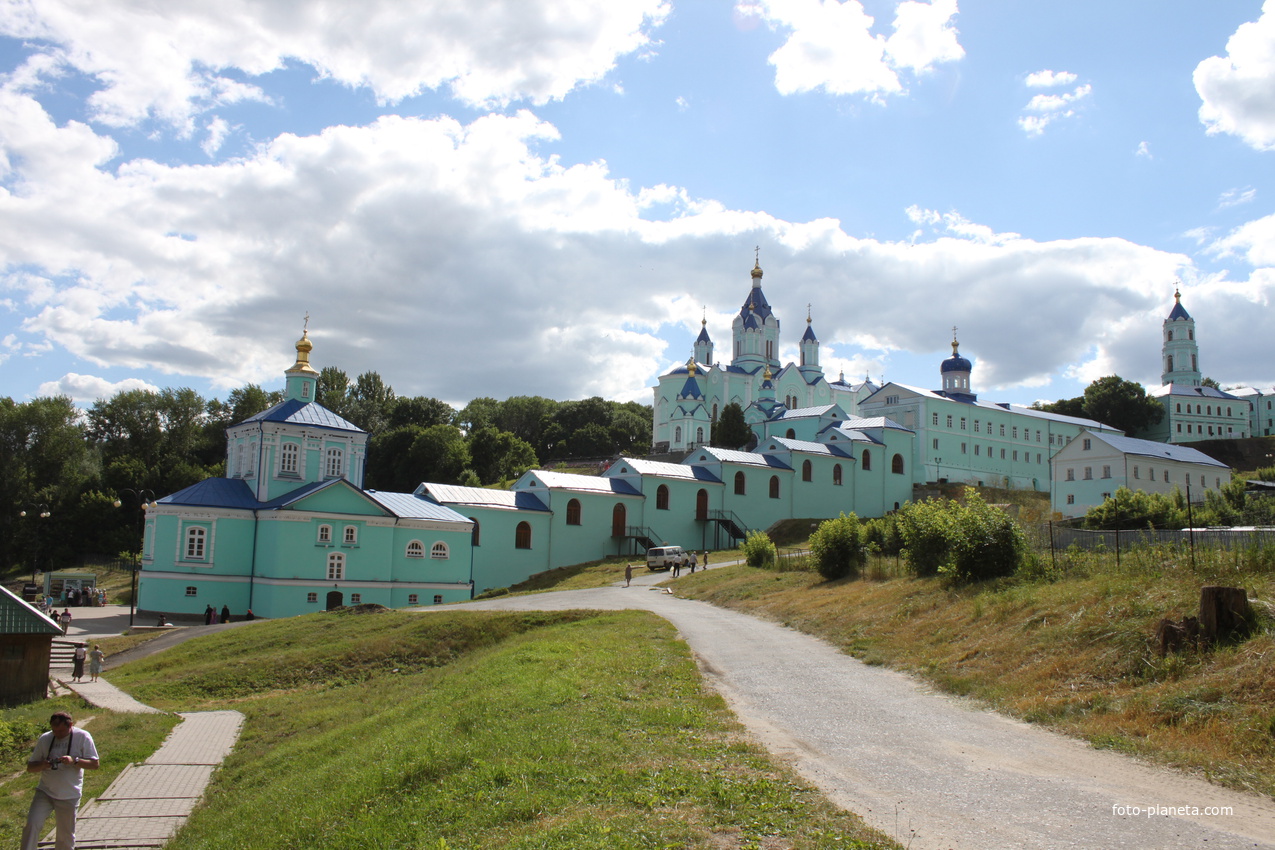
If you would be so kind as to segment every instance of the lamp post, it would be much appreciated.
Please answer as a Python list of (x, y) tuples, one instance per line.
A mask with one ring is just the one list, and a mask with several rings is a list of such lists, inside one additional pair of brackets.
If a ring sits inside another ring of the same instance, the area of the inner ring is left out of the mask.
[[(138, 579), (144, 547), (145, 525), (145, 512), (155, 498), (154, 492), (148, 489), (136, 489), (126, 488), (119, 491), (120, 496), (128, 496), (130, 500), (135, 499), (139, 504), (139, 530), (141, 538), (136, 563), (132, 573), (132, 589), (130, 601), (130, 628), (134, 623), (134, 618), (137, 600), (138, 584)], [(115, 508), (120, 508), (123, 504), (122, 499), (118, 498), (114, 502)]]
[[(32, 584), (35, 584), (38, 567), (38, 563), (40, 536), (39, 526), (37, 525), (33, 535), (34, 542), (33, 547), (32, 570)], [(51, 514), (46, 504), (41, 504), (37, 505), (29, 505), (33, 512), (31, 515), (33, 518), (48, 519)], [(19, 512), (19, 516), (24, 518), (28, 516), (28, 511), (25, 509)]]

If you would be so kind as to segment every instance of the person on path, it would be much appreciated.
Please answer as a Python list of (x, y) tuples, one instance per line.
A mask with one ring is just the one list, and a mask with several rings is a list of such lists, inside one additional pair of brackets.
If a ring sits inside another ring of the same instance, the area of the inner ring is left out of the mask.
[(709, 555), (708, 550), (704, 550), (702, 558), (703, 562), (704, 568), (707, 569), (709, 562)]
[(50, 813), (55, 813), (57, 826), (55, 850), (74, 850), (76, 817), (83, 787), (83, 770), (99, 768), (99, 755), (89, 732), (74, 729), (74, 720), (69, 712), (57, 711), (50, 718), (50, 731), (40, 736), (27, 763), (27, 772), (41, 774), (28, 815), (20, 846), (22, 850), (37, 850), (41, 832)]
[(683, 558), (678, 558), (673, 561), (672, 568), (672, 576), (675, 578), (679, 577)]
[(105, 655), (98, 644), (94, 644), (92, 651), (89, 653), (90, 663), (90, 671), (91, 682), (97, 682), (102, 670)]
[(245, 619), (249, 621), (255, 620), (255, 615), (249, 607), (246, 612)]
[(228, 623), (231, 621), (231, 617), (230, 610), (227, 605), (223, 605), (223, 608), (221, 609), (220, 620), (221, 623)]
[(72, 678), (73, 682), (79, 682), (82, 678), (84, 674), (84, 666), (87, 655), (87, 647), (85, 643), (80, 643), (75, 646), (73, 658), (73, 669)]
[(693, 550), (689, 555), (690, 573), (693, 574), (695, 573), (697, 565), (697, 558), (696, 554)]
[(630, 587), (631, 580), (633, 572), (633, 566), (631, 563), (627, 563), (625, 569), (625, 588)]
[(65, 636), (68, 632), (72, 617), (69, 608), (64, 607), (64, 611), (59, 616), (59, 621), (62, 627), (62, 631)]
[(213, 625), (217, 618), (216, 610), (209, 604), (207, 604), (205, 612), (205, 625)]

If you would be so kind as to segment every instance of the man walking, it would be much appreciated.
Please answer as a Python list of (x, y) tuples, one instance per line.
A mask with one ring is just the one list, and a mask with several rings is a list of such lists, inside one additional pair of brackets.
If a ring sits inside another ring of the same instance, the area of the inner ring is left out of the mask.
[(50, 731), (41, 735), (27, 764), (27, 772), (41, 774), (29, 812), (21, 843), (21, 850), (37, 850), (41, 831), (51, 811), (56, 815), (56, 835), (55, 850), (74, 850), (76, 817), (83, 787), (83, 769), (99, 769), (99, 758), (92, 736), (85, 731), (74, 729), (74, 720), (69, 712), (57, 711), (50, 718)]

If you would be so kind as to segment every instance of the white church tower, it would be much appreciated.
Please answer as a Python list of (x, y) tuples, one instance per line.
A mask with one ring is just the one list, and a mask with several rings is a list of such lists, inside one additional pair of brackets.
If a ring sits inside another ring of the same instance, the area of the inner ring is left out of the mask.
[(1180, 303), (1180, 291), (1175, 291), (1175, 306), (1163, 324), (1163, 341), (1162, 354), (1164, 370), (1162, 374), (1162, 385), (1173, 384), (1198, 387), (1202, 385), (1202, 374), (1199, 369), (1198, 360), (1198, 346), (1195, 336), (1195, 322)]
[(748, 297), (732, 324), (734, 351), (732, 365), (753, 373), (769, 365), (776, 372), (779, 368), (778, 352), (780, 323), (774, 315), (761, 287), (763, 273), (757, 260), (752, 271), (752, 287)]

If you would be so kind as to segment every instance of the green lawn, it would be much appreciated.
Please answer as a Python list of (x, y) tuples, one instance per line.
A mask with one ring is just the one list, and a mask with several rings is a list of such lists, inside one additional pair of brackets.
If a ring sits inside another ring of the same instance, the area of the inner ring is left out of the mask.
[(744, 737), (719, 696), (704, 687), (687, 648), (667, 622), (642, 612), (438, 613), (427, 616), (388, 611), (374, 614), (326, 613), (275, 621), (203, 637), (112, 672), (112, 681), (149, 704), (171, 709), (237, 708), (248, 717), (241, 743), (216, 776), (210, 795), (169, 848), (540, 848), (733, 848), (898, 847), (828, 802)]

